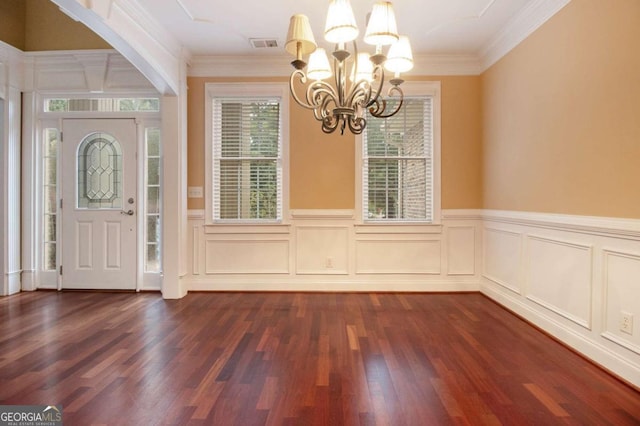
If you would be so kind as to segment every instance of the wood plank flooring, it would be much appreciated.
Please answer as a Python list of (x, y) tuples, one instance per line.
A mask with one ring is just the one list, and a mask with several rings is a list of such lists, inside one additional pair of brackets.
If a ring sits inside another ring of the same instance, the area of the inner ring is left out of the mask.
[(166, 301), (156, 294), (57, 292), (33, 292), (0, 299), (0, 404), (63, 404), (64, 425), (294, 425), (554, 425), (640, 425), (640, 393), (622, 383), (479, 294), (378, 294), (194, 293), (181, 300)]

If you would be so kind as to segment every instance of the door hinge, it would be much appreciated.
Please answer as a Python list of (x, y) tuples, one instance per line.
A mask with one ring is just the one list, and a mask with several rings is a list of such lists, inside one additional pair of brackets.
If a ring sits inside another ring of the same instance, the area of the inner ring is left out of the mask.
[(60, 265), (59, 270), (59, 275), (63, 275), (63, 267), (64, 266)]
[(63, 133), (61, 130), (60, 135), (60, 142), (63, 142)]
[(64, 208), (63, 207), (63, 199), (60, 199), (60, 209)]

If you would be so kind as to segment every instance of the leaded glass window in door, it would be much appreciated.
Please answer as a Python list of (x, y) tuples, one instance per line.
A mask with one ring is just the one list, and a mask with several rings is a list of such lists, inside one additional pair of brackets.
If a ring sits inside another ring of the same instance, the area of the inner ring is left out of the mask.
[(120, 144), (111, 134), (98, 132), (87, 135), (78, 148), (77, 169), (77, 207), (91, 209), (122, 209), (122, 153)]

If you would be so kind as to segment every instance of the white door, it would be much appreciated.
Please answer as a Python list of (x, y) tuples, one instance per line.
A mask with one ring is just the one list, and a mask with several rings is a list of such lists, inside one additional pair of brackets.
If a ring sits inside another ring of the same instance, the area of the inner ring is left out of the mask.
[(136, 125), (133, 119), (63, 119), (62, 166), (62, 287), (68, 289), (136, 289), (137, 234), (136, 225), (137, 202), (136, 193)]

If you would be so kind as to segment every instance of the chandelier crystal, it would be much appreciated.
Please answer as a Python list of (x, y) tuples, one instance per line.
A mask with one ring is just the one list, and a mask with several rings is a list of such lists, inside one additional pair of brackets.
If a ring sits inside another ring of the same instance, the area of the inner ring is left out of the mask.
[[(330, 0), (324, 35), (325, 40), (334, 44), (332, 67), (325, 49), (317, 47), (308, 19), (305, 15), (298, 14), (291, 17), (285, 49), (297, 58), (290, 64), (295, 68), (290, 77), (289, 85), (292, 96), (299, 105), (313, 111), (315, 119), (321, 122), (323, 132), (331, 133), (339, 128), (342, 135), (347, 128), (354, 134), (360, 134), (366, 126), (365, 110), (375, 117), (387, 118), (396, 114), (403, 105), (404, 94), (400, 86), (404, 81), (398, 75), (413, 68), (413, 59), (409, 39), (398, 35), (394, 11), (391, 2), (382, 1), (374, 4), (363, 39), (365, 43), (376, 46), (373, 54), (358, 51), (356, 40), (359, 32), (349, 0)], [(394, 109), (388, 112), (388, 102), (382, 95), (385, 79), (385, 69), (394, 75), (385, 96), (397, 99)], [(383, 47), (389, 45), (388, 56), (383, 53)], [(333, 75), (335, 84), (327, 82)], [(301, 91), (305, 94), (301, 97), (297, 91)], [(303, 58), (308, 55), (308, 64)]]

